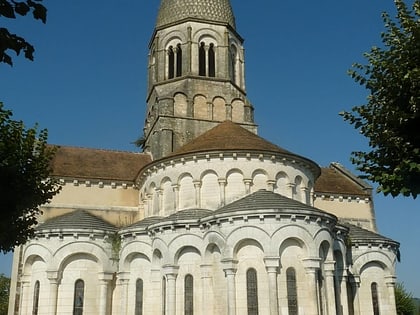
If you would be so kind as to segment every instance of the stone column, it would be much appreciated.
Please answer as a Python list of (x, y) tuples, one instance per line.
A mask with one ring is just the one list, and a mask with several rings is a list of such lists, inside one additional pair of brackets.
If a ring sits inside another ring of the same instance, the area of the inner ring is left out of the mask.
[(269, 191), (274, 192), (274, 187), (276, 183), (276, 181), (274, 180), (267, 180), (267, 184), (268, 188)]
[(191, 74), (192, 70), (192, 64), (191, 66), (192, 60), (192, 28), (193, 27), (189, 26), (187, 28), (187, 54), (185, 57), (187, 67), (186, 68), (186, 74)]
[(339, 313), (339, 312), (336, 308), (336, 301), (334, 283), (334, 281), (335, 261), (326, 261), (325, 263), (324, 261), (325, 282), (326, 290), (327, 306), (328, 310), (327, 311), (329, 315), (335, 315)]
[(21, 279), (21, 290), (22, 290), (20, 298), (20, 309), (23, 315), (24, 314), (29, 314), (29, 310), (30, 292), (30, 277), (28, 276), (22, 276)]
[(107, 315), (108, 297), (108, 293), (109, 285), (110, 281), (114, 278), (112, 273), (100, 273), (98, 278), (100, 286), (100, 297), (98, 314), (101, 315)]
[(58, 288), (60, 280), (60, 276), (58, 272), (56, 271), (47, 271), (47, 277), (50, 283), (49, 292), (49, 314), (52, 315), (56, 315), (57, 310), (58, 294)]
[(318, 302), (317, 285), (318, 287), (317, 278), (317, 273), (320, 267), (320, 263), (321, 259), (319, 258), (306, 258), (308, 259), (303, 259), (303, 263), (308, 281), (306, 282), (308, 286), (307, 286), (306, 290), (308, 293), (308, 310), (307, 315), (318, 315)]
[(179, 185), (177, 184), (173, 184), (172, 186), (174, 193), (174, 205), (175, 211), (178, 211), (179, 209)]
[(166, 289), (167, 291), (167, 296), (166, 315), (175, 315), (176, 313), (176, 279), (178, 272), (179, 267), (174, 265), (165, 265), (163, 267), (167, 285)]
[(294, 195), (295, 186), (297, 186), (293, 183), (289, 183), (285, 185), (288, 187), (288, 196), (285, 196), (290, 198), (292, 199), (296, 199)]
[(348, 279), (347, 274), (347, 270), (343, 270), (343, 273), (342, 278), (340, 284), (340, 300), (342, 308), (341, 310), (342, 310), (341, 314), (344, 315), (349, 315), (348, 295), (347, 288), (347, 283)]
[(164, 211), (163, 204), (163, 189), (157, 188), (156, 191), (156, 193), (158, 200), (157, 199), (158, 205), (158, 215), (164, 216), (163, 209)]
[(129, 280), (128, 277), (129, 273), (127, 272), (119, 272), (118, 275), (118, 280), (117, 284), (119, 288), (120, 302), (118, 313), (121, 315), (125, 315), (127, 314), (128, 294), (127, 289), (128, 291), (128, 284)]
[(225, 178), (219, 178), (218, 181), (220, 189), (220, 198), (221, 206), (224, 206), (226, 201), (225, 195), (225, 191), (226, 185), (227, 182)]
[(201, 181), (198, 180), (193, 182), (195, 190), (195, 204), (197, 208), (201, 208)]
[(244, 177), (243, 181), (245, 186), (245, 190), (246, 194), (250, 194), (251, 193), (251, 189), (252, 179), (247, 178), (245, 179)]
[(354, 314), (360, 314), (360, 303), (359, 299), (360, 283), (360, 276), (356, 275), (354, 275), (352, 279), (352, 286), (354, 290), (354, 300), (353, 304)]
[(277, 276), (279, 268), (279, 257), (265, 257), (264, 260), (266, 268), (268, 274), (269, 288), (269, 297), (270, 315), (278, 315), (279, 313), (278, 298), (278, 291)]
[(204, 265), (200, 265), (201, 270), (202, 292), (202, 314), (205, 315), (212, 315), (214, 314), (213, 309), (214, 311), (214, 295), (212, 279), (212, 265), (210, 264), (202, 264)]
[(236, 315), (236, 288), (235, 277), (237, 269), (236, 270), (237, 260), (227, 259), (226, 260), (222, 260), (223, 268), (224, 273), (225, 271), (225, 275), (227, 283), (227, 315)]
[(385, 277), (385, 281), (388, 291), (388, 297), (390, 314), (396, 314), (395, 292), (395, 289), (396, 277), (392, 275)]

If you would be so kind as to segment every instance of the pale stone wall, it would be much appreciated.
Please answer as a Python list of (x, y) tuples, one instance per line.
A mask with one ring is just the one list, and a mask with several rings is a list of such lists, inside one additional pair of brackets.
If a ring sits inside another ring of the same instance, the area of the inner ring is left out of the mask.
[(146, 170), (139, 180), (140, 199), (143, 204), (145, 217), (156, 215), (165, 216), (182, 209), (197, 208), (216, 209), (257, 190), (264, 189), (283, 194), (288, 197), (310, 205), (314, 176), (313, 171), (307, 168), (305, 164), (299, 162), (276, 157), (271, 155), (234, 153), (205, 155), (181, 158), (163, 162), (150, 168), (150, 172)]
[(314, 206), (318, 208), (333, 214), (344, 220), (372, 231), (376, 231), (376, 224), (372, 201), (370, 198), (336, 196), (316, 196), (314, 202)]

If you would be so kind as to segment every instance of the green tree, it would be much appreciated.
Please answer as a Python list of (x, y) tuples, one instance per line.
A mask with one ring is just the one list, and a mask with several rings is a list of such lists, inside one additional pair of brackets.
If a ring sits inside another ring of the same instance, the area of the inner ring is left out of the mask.
[(8, 306), (10, 287), (10, 279), (5, 276), (4, 274), (0, 274), (0, 315), (7, 315), (8, 311)]
[(363, 54), (368, 61), (367, 65), (354, 64), (349, 73), (352, 78), (370, 92), (366, 104), (353, 107), (351, 112), (341, 112), (340, 115), (368, 138), (371, 151), (367, 152), (352, 152), (352, 161), (363, 174), (362, 177), (377, 183), (379, 191), (385, 194), (411, 196), (415, 198), (420, 192), (420, 19), (420, 0), (415, 0), (411, 11), (402, 0), (394, 0), (397, 10), (396, 19), (391, 19), (388, 13), (382, 14), (386, 30), (382, 35), (383, 47), (372, 47), (370, 52)]
[[(17, 15), (25, 16), (30, 12), (35, 20), (41, 20), (45, 25), (47, 14), (47, 10), (40, 2), (43, 0), (27, 0), (23, 1), (9, 0), (0, 0), (0, 17), (12, 19), (16, 19)], [(25, 57), (30, 60), (33, 60), (34, 47), (22, 37), (16, 34), (10, 33), (8, 29), (0, 26), (0, 62), (7, 63), (5, 64), (13, 65), (12, 58), (8, 53), (9, 49), (13, 51), (18, 55), (23, 52)]]
[(395, 296), (397, 312), (397, 315), (411, 315), (415, 313), (416, 307), (411, 294), (407, 292), (402, 283), (397, 283), (395, 287)]
[(12, 112), (3, 108), (3, 104), (0, 101), (0, 190), (1, 194), (0, 203), (1, 218), (0, 223), (0, 250), (4, 252), (10, 251), (17, 245), (24, 244), (34, 233), (34, 227), (37, 223), (37, 216), (41, 213), (39, 206), (47, 202), (61, 189), (54, 179), (50, 178), (51, 164), (55, 149), (47, 144), (47, 130), (38, 131), (36, 126), (32, 128), (26, 129), (22, 121), (11, 120)]

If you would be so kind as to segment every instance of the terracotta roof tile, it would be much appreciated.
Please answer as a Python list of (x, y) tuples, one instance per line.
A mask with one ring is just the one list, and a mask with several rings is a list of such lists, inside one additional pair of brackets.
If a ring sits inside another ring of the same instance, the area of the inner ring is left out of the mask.
[(111, 224), (96, 216), (84, 210), (77, 210), (72, 212), (56, 217), (50, 219), (36, 227), (36, 230), (40, 231), (51, 230), (73, 230), (77, 229), (92, 230), (115, 231), (118, 229)]
[(366, 185), (361, 185), (361, 180), (355, 180), (354, 175), (350, 177), (333, 165), (329, 167), (321, 167), (321, 174), (316, 181), (314, 189), (316, 193), (323, 194), (335, 194), (346, 195), (367, 196), (371, 196), (371, 191), (370, 186)]
[(137, 175), (139, 170), (147, 164), (151, 162), (151, 158), (148, 154), (129, 152), (105, 150), (87, 148), (69, 147), (63, 146), (59, 147), (52, 162), (53, 176), (60, 177), (82, 178), (124, 181), (133, 181)]
[(269, 142), (241, 126), (230, 121), (225, 121), (196, 138), (172, 153), (171, 155), (179, 155), (187, 153), (203, 152), (207, 151), (224, 150), (239, 150), (268, 151), (285, 154), (294, 155), (294, 154), (274, 144)]

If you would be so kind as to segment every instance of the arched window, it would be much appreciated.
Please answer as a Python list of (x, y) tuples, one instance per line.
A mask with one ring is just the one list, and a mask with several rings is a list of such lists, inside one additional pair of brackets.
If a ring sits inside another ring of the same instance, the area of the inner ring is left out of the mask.
[(182, 51), (181, 44), (177, 44), (176, 55), (176, 77), (180, 77), (182, 74)]
[(203, 42), (200, 43), (199, 52), (199, 75), (201, 76), (205, 76), (206, 74), (206, 58), (205, 43)]
[(186, 275), (184, 281), (184, 309), (185, 307), (184, 314), (187, 315), (193, 315), (194, 306), (193, 301), (194, 294), (193, 289), (193, 276), (191, 275)]
[(247, 270), (246, 277), (247, 302), (247, 305), (248, 315), (258, 315), (258, 297), (257, 278), (257, 274), (255, 269), (251, 268)]
[(73, 315), (81, 315), (83, 314), (84, 296), (84, 281), (80, 279), (75, 282), (74, 296), (73, 309)]
[(33, 304), (33, 308), (32, 313), (33, 315), (37, 315), (38, 313), (39, 300), (40, 288), (40, 282), (38, 281), (36, 281), (34, 287)]
[(209, 77), (215, 77), (215, 54), (214, 45), (212, 42), (209, 47), (208, 56), (208, 72)]
[(136, 283), (135, 300), (135, 315), (142, 315), (143, 313), (143, 280), (141, 279), (137, 279)]
[(371, 285), (371, 291), (373, 310), (373, 315), (378, 315), (380, 314), (379, 309), (379, 303), (378, 292), (377, 283), (375, 282), (374, 281)]
[(286, 277), (287, 293), (288, 307), (289, 315), (297, 315), (298, 313), (298, 305), (297, 290), (297, 286), (295, 269), (291, 267), (289, 267), (286, 271)]
[(162, 315), (165, 315), (166, 313), (166, 279), (164, 276), (162, 279)]
[(237, 51), (236, 47), (233, 45), (231, 45), (230, 52), (230, 63), (229, 65), (230, 75), (233, 82), (236, 83), (236, 67)]
[(174, 78), (175, 68), (175, 54), (172, 46), (170, 46), (168, 50), (168, 78), (170, 79)]

